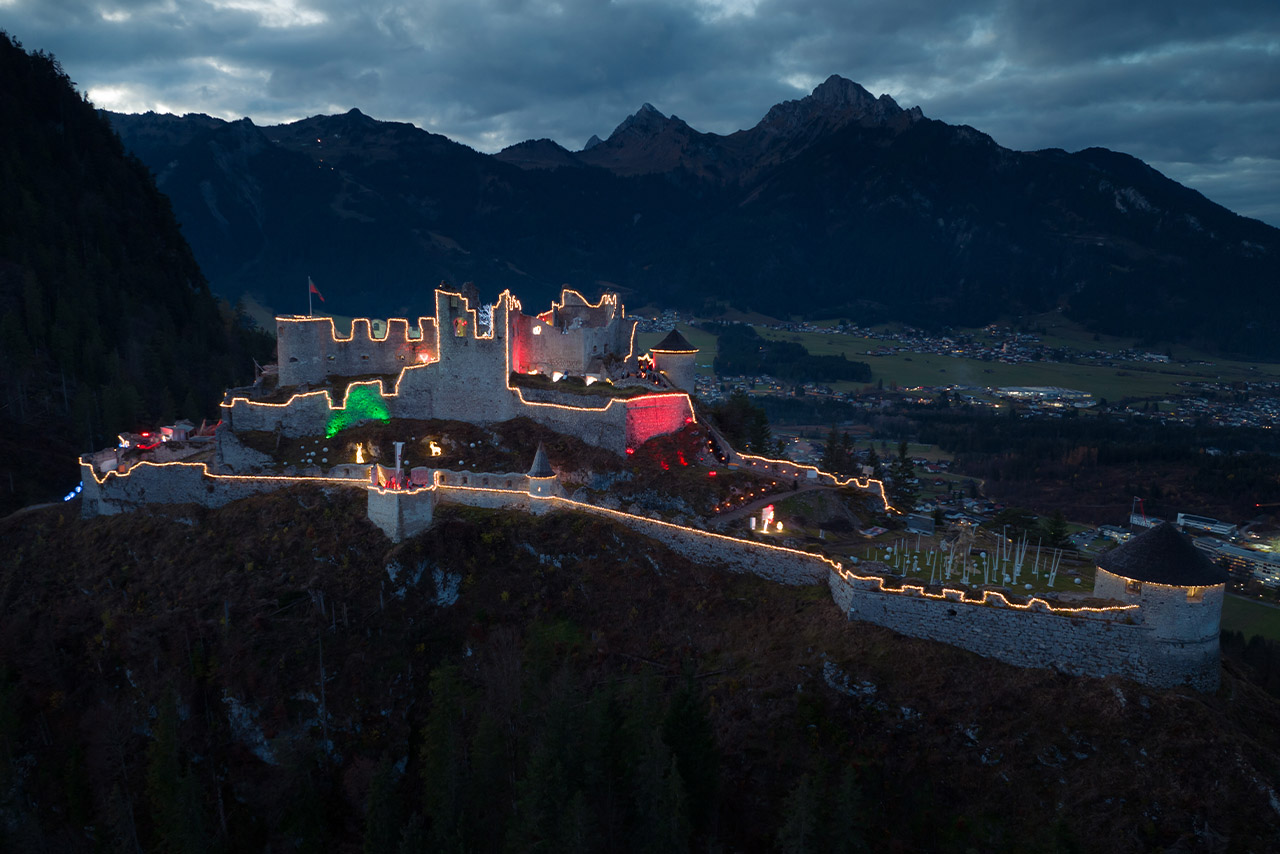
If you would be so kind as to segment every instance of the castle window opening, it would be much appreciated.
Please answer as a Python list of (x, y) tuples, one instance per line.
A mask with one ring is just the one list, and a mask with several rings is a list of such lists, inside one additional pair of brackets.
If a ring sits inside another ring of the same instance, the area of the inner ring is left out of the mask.
[(331, 354), (327, 356), (328, 361), (332, 362), (336, 360), (336, 356), (332, 354)]
[(1142, 585), (1140, 581), (1130, 580), (1126, 582), (1126, 593), (1132, 595), (1140, 595), (1142, 590)]
[(289, 358), (289, 362), (292, 363), (296, 363), (300, 360), (295, 356)]
[(1194, 603), (1203, 602), (1205, 588), (1201, 587), (1190, 587), (1187, 591), (1187, 602)]

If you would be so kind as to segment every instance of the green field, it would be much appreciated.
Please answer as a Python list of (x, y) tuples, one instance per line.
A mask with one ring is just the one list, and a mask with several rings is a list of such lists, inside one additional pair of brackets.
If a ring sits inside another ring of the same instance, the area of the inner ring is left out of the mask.
[(1266, 604), (1235, 595), (1226, 595), (1224, 601), (1221, 626), (1223, 630), (1243, 632), (1246, 641), (1255, 634), (1272, 640), (1280, 641), (1280, 607)]
[[(1113, 402), (1126, 397), (1159, 398), (1187, 393), (1176, 384), (1183, 381), (1280, 380), (1280, 365), (1214, 359), (1190, 352), (1174, 354), (1211, 363), (1178, 363), (1121, 362), (1112, 367), (1082, 363), (1078, 364), (1045, 362), (1010, 364), (931, 354), (903, 353), (885, 356), (869, 356), (866, 352), (892, 343), (883, 340), (839, 335), (782, 332), (758, 327), (757, 332), (763, 337), (800, 343), (813, 355), (841, 355), (870, 364), (874, 380), (904, 388), (951, 385), (987, 387), (1018, 386), (1057, 386), (1081, 390)], [(1115, 338), (1094, 342), (1091, 336), (1064, 327), (1045, 337), (1045, 344), (1116, 350), (1127, 345)], [(837, 391), (857, 390), (862, 384), (846, 383), (833, 385)]]

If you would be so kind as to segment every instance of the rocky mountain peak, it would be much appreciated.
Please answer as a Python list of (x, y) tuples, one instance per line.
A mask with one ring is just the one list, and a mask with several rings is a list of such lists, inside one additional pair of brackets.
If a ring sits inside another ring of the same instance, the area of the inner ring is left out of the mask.
[(603, 140), (597, 135), (593, 134), (585, 144), (582, 150), (586, 151), (590, 150), (603, 143)]
[(785, 101), (774, 106), (756, 127), (774, 134), (789, 136), (815, 125), (841, 126), (854, 122), (869, 124), (884, 124), (900, 116), (911, 122), (924, 118), (918, 107), (904, 111), (891, 96), (885, 94), (877, 98), (859, 84), (838, 75), (832, 75), (802, 99)]
[(850, 107), (867, 110), (877, 99), (861, 85), (838, 75), (833, 74), (815, 88), (806, 99), (829, 106), (838, 107)]
[(687, 124), (672, 114), (669, 118), (651, 104), (646, 102), (642, 105), (638, 111), (622, 121), (609, 137), (609, 142), (624, 136), (641, 136), (645, 137), (657, 135), (669, 129), (687, 128)]

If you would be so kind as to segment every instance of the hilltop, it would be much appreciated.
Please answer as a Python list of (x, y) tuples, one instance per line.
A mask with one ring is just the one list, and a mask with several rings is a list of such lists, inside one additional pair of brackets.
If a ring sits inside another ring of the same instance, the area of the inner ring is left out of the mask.
[(429, 851), (451, 842), (477, 850), (542, 845), (587, 850), (722, 845), (727, 851), (809, 846), (823, 850), (1272, 850), (1280, 833), (1274, 790), (1280, 778), (1280, 707), (1228, 661), (1217, 695), (1152, 691), (1119, 679), (1095, 680), (1020, 669), (843, 619), (823, 588), (789, 588), (693, 565), (628, 529), (595, 518), (450, 509), (422, 536), (395, 547), (365, 520), (362, 490), (295, 488), (211, 511), (179, 506), (83, 522), (72, 507), (32, 513), (1, 531), (10, 546), (0, 572), (0, 776), (0, 843), (15, 849), (91, 850), (102, 845), (200, 847), (205, 850), (378, 848)]

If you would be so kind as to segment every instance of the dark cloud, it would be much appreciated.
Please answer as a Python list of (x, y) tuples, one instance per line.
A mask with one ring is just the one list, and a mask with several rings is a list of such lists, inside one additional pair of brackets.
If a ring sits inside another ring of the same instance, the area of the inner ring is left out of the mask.
[(593, 133), (604, 135), (645, 101), (699, 129), (724, 133), (752, 125), (777, 101), (799, 97), (834, 72), (944, 121), (970, 124), (1015, 149), (1104, 147), (1130, 152), (1235, 210), (1280, 223), (1280, 3), (1239, 0), (1130, 0), (963, 0), (944, 4), (926, 0), (442, 0), (429, 2), (310, 0), (0, 0), (0, 24), (29, 46), (55, 52), (73, 78), (103, 107), (128, 110), (200, 111), (229, 118), (247, 115), (262, 124), (357, 107), (374, 117), (409, 121), (488, 151), (528, 138), (549, 137), (576, 149)]

